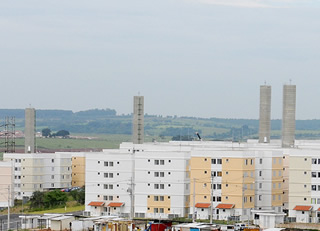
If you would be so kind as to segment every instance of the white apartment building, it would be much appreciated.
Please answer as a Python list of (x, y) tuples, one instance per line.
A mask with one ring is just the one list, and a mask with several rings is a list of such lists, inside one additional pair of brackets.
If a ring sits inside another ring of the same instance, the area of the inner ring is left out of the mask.
[(153, 145), (123, 143), (118, 150), (104, 150), (103, 153), (91, 153), (86, 156), (86, 209), (87, 213), (93, 216), (106, 215), (123, 215), (129, 217), (142, 217), (165, 218), (177, 216), (186, 216), (189, 212), (189, 205), (190, 186), (188, 164), (189, 166), (189, 157), (187, 152), (181, 152), (179, 148), (160, 148)]
[(22, 199), (24, 197), (30, 197), (34, 191), (44, 191), (54, 189), (59, 189), (69, 187), (71, 187), (71, 154), (63, 153), (38, 153), (34, 154), (16, 153), (5, 153), (3, 157), (4, 161), (9, 161), (13, 164), (14, 172), (14, 182), (13, 186), (14, 198), (18, 199)]
[(86, 210), (88, 214), (97, 216), (103, 214), (118, 214), (128, 216), (155, 218), (190, 217), (194, 216), (198, 219), (208, 219), (212, 206), (213, 218), (225, 220), (231, 217), (238, 219), (252, 219), (256, 217), (255, 210), (281, 212), (283, 204), (283, 155), (277, 144), (261, 145), (252, 141), (246, 143), (236, 144), (229, 142), (192, 142), (147, 143), (143, 144), (121, 143), (119, 150), (105, 150), (101, 153), (88, 153), (86, 157)]

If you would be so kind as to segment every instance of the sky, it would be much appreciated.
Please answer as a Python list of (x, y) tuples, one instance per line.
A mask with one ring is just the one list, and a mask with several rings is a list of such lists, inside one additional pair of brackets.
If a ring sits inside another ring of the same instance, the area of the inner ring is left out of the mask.
[(320, 119), (320, 0), (133, 0), (89, 0), (30, 0), (26, 1), (8, 0), (0, 0), (0, 59), (1, 93), (0, 108), (25, 108), (31, 106), (37, 109), (63, 109), (77, 111), (97, 108), (102, 109), (108, 108), (115, 109), (119, 115), (133, 112), (133, 95), (141, 95), (145, 96), (145, 113), (156, 115), (172, 115), (183, 116), (257, 119), (259, 115), (259, 87), (265, 83), (272, 86), (272, 119), (282, 119), (282, 89), (284, 84), (295, 84), (297, 88), (297, 104), (296, 115), (297, 119)]

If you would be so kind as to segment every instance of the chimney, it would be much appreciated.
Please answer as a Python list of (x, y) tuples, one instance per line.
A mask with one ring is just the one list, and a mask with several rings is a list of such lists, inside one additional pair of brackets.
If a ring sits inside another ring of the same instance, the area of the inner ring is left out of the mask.
[(270, 139), (271, 121), (271, 86), (267, 85), (264, 85), (260, 86), (260, 108), (259, 127), (259, 143), (270, 143)]
[(282, 129), (282, 147), (285, 148), (290, 148), (294, 147), (295, 137), (295, 123), (296, 101), (296, 86), (294, 85), (284, 85), (283, 88), (283, 108)]
[(36, 116), (35, 109), (33, 108), (26, 108), (25, 111), (25, 132), (24, 130), (25, 138), (25, 153), (35, 153), (35, 143), (36, 125)]
[(136, 144), (142, 144), (144, 141), (144, 96), (134, 96), (134, 100), (133, 123), (133, 143)]

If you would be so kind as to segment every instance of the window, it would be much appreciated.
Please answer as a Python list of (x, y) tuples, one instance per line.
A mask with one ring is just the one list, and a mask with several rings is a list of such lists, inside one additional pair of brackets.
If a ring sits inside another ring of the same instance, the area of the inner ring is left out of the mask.
[(259, 171), (259, 175), (261, 178), (262, 175), (262, 171)]
[(313, 158), (312, 160), (312, 164), (317, 164), (317, 159)]
[(247, 197), (244, 197), (243, 199), (244, 203), (247, 203)]
[(283, 171), (279, 170), (278, 175), (281, 176), (282, 176), (282, 172)]
[(164, 213), (164, 208), (161, 208), (159, 209), (160, 213)]
[(217, 164), (222, 164), (222, 159), (217, 159)]
[(211, 164), (216, 164), (216, 159), (211, 159)]
[(54, 175), (51, 175), (51, 179), (54, 179)]
[(251, 195), (249, 198), (250, 204), (253, 200), (253, 197)]
[(159, 197), (158, 196), (154, 196), (154, 201), (159, 201)]
[(113, 200), (113, 196), (109, 196), (109, 200)]
[(154, 213), (158, 213), (158, 208), (154, 208)]
[(245, 159), (245, 165), (248, 165), (248, 159)]
[(161, 196), (159, 197), (160, 201), (164, 201), (164, 196)]
[(253, 164), (253, 159), (250, 159), (250, 162), (252, 166)]
[(108, 196), (103, 196), (103, 200), (108, 200)]
[(221, 189), (221, 184), (217, 184), (217, 189)]
[(276, 158), (273, 158), (273, 163), (276, 164)]
[(222, 172), (220, 171), (218, 171), (217, 174), (218, 177), (222, 177)]
[(259, 195), (258, 198), (260, 202), (262, 199), (262, 195)]
[(154, 164), (157, 165), (159, 165), (159, 160), (154, 160)]
[(312, 191), (316, 191), (316, 185), (312, 185), (311, 187)]
[(160, 160), (160, 165), (164, 165), (164, 160)]
[(274, 169), (273, 174), (274, 178), (276, 175), (276, 171)]
[(260, 158), (259, 163), (262, 164), (262, 160), (264, 159)]
[(278, 183), (278, 187), (280, 190), (281, 187), (281, 183)]
[(221, 202), (221, 197), (219, 196), (217, 196), (217, 202)]
[(262, 183), (259, 183), (259, 187), (261, 190), (262, 187)]
[(52, 159), (51, 162), (54, 163), (54, 159)]
[(311, 175), (314, 179), (315, 178), (317, 177), (317, 173), (316, 172), (312, 172)]
[(164, 184), (160, 184), (160, 189), (164, 189)]
[(160, 172), (160, 177), (164, 177), (164, 172)]
[(273, 195), (273, 201), (275, 201), (276, 197), (276, 195)]
[(282, 159), (280, 157), (279, 159), (279, 164), (283, 163), (282, 162)]
[(105, 161), (104, 164), (104, 166), (108, 166), (109, 165), (108, 162)]
[(159, 189), (159, 184), (154, 184), (154, 189)]
[(113, 167), (113, 162), (109, 162), (109, 166), (112, 167)]
[(154, 176), (157, 177), (159, 177), (159, 172), (154, 172)]
[(51, 187), (54, 187), (54, 183), (51, 183)]

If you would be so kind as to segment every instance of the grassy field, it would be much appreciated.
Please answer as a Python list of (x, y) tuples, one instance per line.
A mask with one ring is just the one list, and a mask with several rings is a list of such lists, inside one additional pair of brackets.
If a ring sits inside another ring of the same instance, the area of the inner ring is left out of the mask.
[(81, 211), (85, 209), (85, 206), (84, 205), (80, 205), (78, 206), (62, 208), (59, 208), (47, 210), (37, 211), (33, 212), (29, 212), (26, 214), (36, 214), (53, 213), (66, 213), (78, 211)]
[[(39, 151), (44, 149), (51, 150), (64, 149), (72, 151), (74, 149), (117, 149), (122, 142), (131, 142), (132, 136), (130, 135), (123, 135), (115, 134), (117, 135), (97, 134), (71, 134), (74, 136), (78, 137), (77, 139), (73, 138), (68, 139), (54, 138), (36, 138), (36, 146)], [(150, 136), (146, 135), (144, 140), (147, 142), (152, 142), (153, 140), (162, 141), (160, 142), (169, 141), (172, 137), (162, 137), (164, 138)], [(15, 141), (15, 146), (16, 150), (24, 150), (24, 138), (17, 138)], [(2, 155), (0, 152), (0, 159)]]

